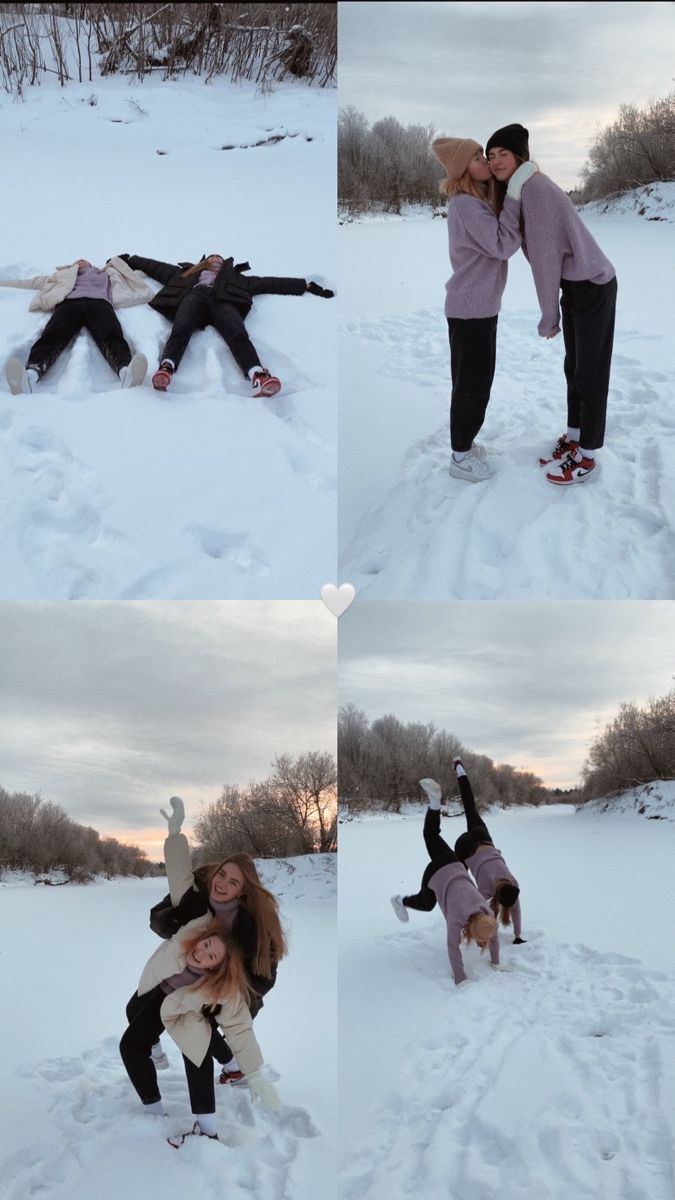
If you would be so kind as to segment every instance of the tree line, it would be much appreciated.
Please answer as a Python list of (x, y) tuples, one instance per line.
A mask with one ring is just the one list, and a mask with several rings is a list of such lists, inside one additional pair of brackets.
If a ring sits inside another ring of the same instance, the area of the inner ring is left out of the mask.
[(253, 781), (246, 786), (225, 785), (218, 799), (204, 808), (194, 827), (196, 845), (194, 855), (196, 864), (223, 859), (233, 852), (244, 851), (255, 857), (287, 857), (317, 852), (333, 852), (337, 850), (337, 770), (334, 756), (324, 752), (308, 752), (294, 759), (287, 754), (274, 758), (271, 776), (261, 781)]
[(595, 739), (591, 746), (583, 772), (583, 801), (615, 795), (629, 788), (660, 779), (671, 779), (675, 777), (675, 689), (661, 697), (651, 698), (643, 707), (632, 703), (622, 704), (617, 715)]
[(540, 804), (563, 799), (561, 795), (553, 797), (536, 775), (507, 764), (496, 764), (488, 756), (475, 753), (465, 747), (454, 733), (436, 729), (433, 723), (403, 723), (396, 716), (389, 714), (370, 722), (365, 713), (350, 704), (340, 709), (338, 716), (339, 795), (341, 804), (351, 812), (376, 811), (398, 812), (407, 801), (424, 801), (424, 794), (419, 785), (420, 778), (431, 777), (439, 781), (446, 799), (460, 796), (452, 761), (456, 757), (462, 758), (481, 806), (501, 805)]
[(165, 80), (190, 72), (209, 80), (226, 73), (234, 80), (247, 79), (269, 87), (275, 81), (294, 76), (325, 87), (334, 80), (337, 58), (337, 8), (335, 3), (252, 4), (228, 3), (160, 4), (136, 3), (59, 3), (55, 4), (3, 4), (0, 8), (0, 82), (6, 91), (21, 96), (25, 87), (39, 83), (42, 76), (54, 75), (62, 86), (69, 81), (90, 82), (98, 75), (121, 73), (141, 80), (154, 71)]
[(109, 878), (116, 876), (145, 876), (163, 873), (159, 865), (151, 863), (138, 846), (124, 844), (111, 837), (103, 837), (94, 829), (80, 824), (70, 818), (62, 807), (35, 794), (8, 791), (0, 787), (0, 869), (31, 870), (36, 876), (56, 870), (63, 870), (68, 880), (75, 882), (87, 882), (99, 873)]
[[(354, 106), (340, 111), (338, 122), (338, 191), (341, 208), (355, 215), (373, 210), (400, 213), (405, 204), (438, 205), (441, 200), (437, 185), (445, 173), (430, 149), (432, 140), (438, 135), (432, 126), (404, 125), (391, 115), (371, 124)], [(570, 193), (574, 203), (583, 203), (658, 181), (675, 179), (675, 91), (662, 99), (651, 100), (641, 108), (634, 105), (621, 105), (616, 121), (598, 132), (589, 149), (587, 161), (581, 172), (581, 187)]]

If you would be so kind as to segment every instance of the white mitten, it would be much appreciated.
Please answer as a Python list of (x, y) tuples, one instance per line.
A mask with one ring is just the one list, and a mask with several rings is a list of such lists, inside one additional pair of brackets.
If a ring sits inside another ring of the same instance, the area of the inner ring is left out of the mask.
[(533, 175), (539, 171), (538, 165), (530, 160), (521, 164), (510, 178), (508, 182), (507, 195), (516, 200), (521, 200), (521, 195), (522, 187)]
[(172, 810), (172, 815), (169, 815), (164, 809), (160, 809), (161, 814), (164, 816), (168, 823), (169, 835), (179, 834), (185, 815), (184, 805), (182, 799), (176, 795), (170, 798), (170, 803)]
[(442, 794), (442, 790), (439, 784), (434, 779), (426, 778), (419, 781), (420, 785), (430, 801), (440, 802)]
[(495, 963), (491, 963), (491, 968), (495, 971), (509, 973), (513, 971), (513, 967), (507, 964)]
[(270, 1111), (277, 1111), (280, 1107), (280, 1100), (277, 1092), (269, 1079), (259, 1069), (246, 1075), (245, 1079), (249, 1086), (251, 1092), (260, 1102), (264, 1107)]

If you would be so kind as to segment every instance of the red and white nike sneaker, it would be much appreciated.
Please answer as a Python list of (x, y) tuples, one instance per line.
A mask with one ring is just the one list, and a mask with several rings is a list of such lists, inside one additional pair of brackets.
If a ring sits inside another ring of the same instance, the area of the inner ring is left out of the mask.
[(263, 369), (254, 374), (252, 380), (252, 393), (254, 397), (261, 396), (269, 397), (277, 394), (281, 389), (281, 383), (279, 379), (270, 374), (269, 370)]
[(570, 455), (556, 467), (546, 473), (547, 480), (553, 484), (565, 486), (588, 482), (597, 477), (597, 468), (595, 459), (583, 458), (578, 451)]
[(166, 391), (172, 379), (174, 370), (170, 363), (163, 361), (156, 372), (152, 375), (152, 385), (155, 390)]
[(568, 439), (566, 434), (562, 434), (559, 438), (551, 454), (548, 458), (543, 456), (538, 459), (541, 466), (547, 465), (552, 462), (562, 462), (569, 454), (574, 452), (578, 449), (579, 443)]
[(226, 1066), (223, 1066), (218, 1082), (221, 1084), (229, 1084), (236, 1085), (245, 1082), (245, 1074), (240, 1070), (228, 1071)]

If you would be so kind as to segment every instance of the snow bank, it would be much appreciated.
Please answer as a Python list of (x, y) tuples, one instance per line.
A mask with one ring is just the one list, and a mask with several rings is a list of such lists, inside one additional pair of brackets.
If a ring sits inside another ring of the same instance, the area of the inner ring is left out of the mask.
[(662, 820), (675, 821), (675, 780), (657, 780), (627, 790), (615, 796), (597, 798), (579, 808), (578, 812), (591, 814), (608, 813), (613, 814), (638, 814), (652, 820)]
[(640, 216), (649, 221), (662, 221), (675, 222), (675, 181), (660, 181), (636, 188), (616, 196), (595, 201), (579, 206), (578, 210), (584, 217), (588, 216), (608, 214), (616, 215), (623, 214)]

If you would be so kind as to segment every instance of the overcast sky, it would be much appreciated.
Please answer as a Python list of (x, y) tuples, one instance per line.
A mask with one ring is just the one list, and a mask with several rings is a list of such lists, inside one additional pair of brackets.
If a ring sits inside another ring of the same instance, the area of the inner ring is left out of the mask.
[(505, 124), (519, 122), (529, 128), (531, 155), (543, 169), (568, 190), (576, 184), (596, 129), (613, 121), (622, 103), (644, 104), (649, 98), (666, 96), (675, 86), (675, 5), (668, 2), (541, 2), (495, 3), (349, 2), (339, 3), (339, 106), (353, 105), (372, 121), (391, 114), (405, 124), (433, 125), (436, 133), (473, 138), (484, 145), (491, 133)]
[(675, 602), (549, 602), (359, 603), (358, 598), (339, 623), (339, 703), (355, 703), (371, 720), (390, 712), (403, 721), (433, 721), (437, 728), (454, 732), (468, 749), (537, 773), (549, 786), (574, 787), (591, 741), (624, 702), (644, 703), (651, 695), (663, 695), (675, 686)]
[(71, 817), (104, 833), (140, 845), (158, 859), (166, 830), (158, 811), (173, 793), (184, 796), (189, 819), (198, 815), (200, 800), (215, 800), (224, 783), (241, 784), (268, 775), (274, 754), (335, 750), (336, 621), (320, 601), (257, 603), (83, 603), (2, 603), (0, 657), (0, 783), (6, 790), (36, 792), (60, 804)]

